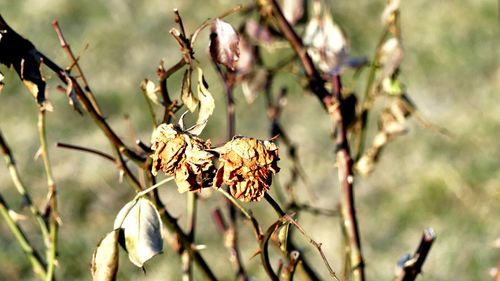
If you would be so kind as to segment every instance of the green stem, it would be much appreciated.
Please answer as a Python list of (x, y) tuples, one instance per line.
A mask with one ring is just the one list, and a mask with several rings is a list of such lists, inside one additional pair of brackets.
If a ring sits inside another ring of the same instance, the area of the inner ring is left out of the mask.
[(222, 188), (217, 188), (217, 191), (221, 193), (236, 207), (244, 214), (247, 219), (252, 220), (252, 216), (234, 197)]
[(380, 49), (390, 33), (388, 28), (386, 27), (380, 38), (372, 58), (364, 93), (362, 104), (362, 109), (360, 123), (360, 130), (358, 142), (357, 152), (355, 160), (359, 160), (364, 150), (366, 136), (368, 116), (370, 110), (373, 104), (373, 84), (375, 80), (376, 71), (378, 66), (379, 55)]
[(0, 215), (2, 216), (10, 230), (13, 234), (25, 254), (32, 265), (34, 271), (41, 279), (45, 279), (47, 274), (46, 267), (45, 263), (40, 255), (34, 248), (20, 227), (12, 218), (9, 214), (9, 208), (0, 193)]
[[(190, 239), (191, 243), (194, 243), (196, 224), (197, 214), (196, 216), (197, 210), (197, 206), (198, 198), (197, 194), (193, 192), (189, 192), (187, 195), (187, 230), (186, 228), (188, 238)], [(193, 262), (191, 257), (190, 257), (188, 252), (183, 251), (183, 281), (193, 280), (192, 270), (192, 266)]]
[(50, 281), (55, 280), (55, 268), (57, 260), (57, 245), (59, 224), (58, 221), (57, 198), (56, 196), (57, 192), (55, 183), (53, 176), (48, 154), (46, 132), (46, 121), (45, 110), (39, 110), (39, 116), (38, 125), (41, 149), (45, 172), (46, 173), (48, 188), (48, 203), (50, 208), (49, 219), (49, 234), (47, 246), (47, 274), (45, 278), (46, 281)]
[(30, 195), (21, 179), (18, 169), (17, 169), (15, 160), (11, 151), (0, 130), (0, 151), (4, 155), (5, 161), (13, 182), (17, 190), (23, 198), (23, 202), (27, 205), (32, 214), (39, 226), (43, 237), (46, 238), (48, 237), (48, 230), (47, 225), (44, 220), (40, 212), (33, 202)]

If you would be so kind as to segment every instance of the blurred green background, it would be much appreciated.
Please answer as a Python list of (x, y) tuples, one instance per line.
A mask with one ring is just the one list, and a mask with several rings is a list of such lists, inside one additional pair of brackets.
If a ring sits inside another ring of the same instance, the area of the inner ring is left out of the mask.
[[(492, 0), (442, 1), (401, 1), (401, 15), (405, 55), (401, 75), (411, 96), (424, 116), (450, 131), (454, 137), (447, 138), (410, 121), (410, 133), (390, 144), (373, 174), (356, 182), (356, 198), (368, 280), (391, 280), (397, 259), (403, 254), (414, 251), (424, 228), (433, 226), (438, 236), (424, 267), (424, 274), (418, 280), (488, 280), (490, 268), (495, 267), (500, 254), (493, 243), (500, 235), (500, 112), (498, 94), (500, 88), (499, 19), (497, 2)], [(77, 53), (89, 44), (80, 62), (110, 124), (131, 145), (136, 137), (148, 142), (153, 128), (138, 84), (146, 77), (156, 81), (155, 70), (162, 57), (168, 67), (180, 59), (178, 47), (167, 31), (175, 26), (172, 9), (178, 8), (189, 31), (206, 19), (239, 4), (231, 1), (94, 1), (34, 0), (16, 1), (0, 0), (0, 11), (9, 24), (60, 65), (68, 65), (51, 24), (52, 19), (58, 19), (67, 39)], [(59, 190), (61, 225), (58, 280), (88, 280), (91, 255), (99, 239), (112, 228), (114, 217), (123, 204), (133, 197), (133, 190), (125, 183), (118, 183), (119, 176), (113, 165), (92, 155), (55, 148), (54, 142), (65, 142), (111, 151), (105, 137), (87, 116), (81, 117), (71, 110), (64, 96), (55, 91), (58, 81), (51, 73), (48, 79), (48, 93), (56, 111), (48, 115), (48, 135), (54, 172)], [(289, 101), (282, 119), (283, 125), (299, 148), (299, 154), (315, 193), (321, 195), (313, 205), (334, 210), (338, 201), (338, 187), (333, 148), (330, 138), (330, 120), (314, 97), (304, 94), (288, 73), (278, 77), (275, 86), (288, 85), (290, 89)], [(13, 71), (1, 66), (6, 85), (0, 95), (0, 127), (13, 150), (24, 180), (39, 207), (45, 203), (46, 185), (41, 160), (32, 160), (39, 146), (36, 127), (37, 109), (34, 101)], [(352, 55), (371, 55), (382, 30), (380, 18), (385, 1), (332, 1), (334, 17), (350, 38)], [(233, 279), (221, 237), (207, 214), (215, 207), (224, 205), (219, 195), (215, 194), (200, 204), (197, 243), (208, 245), (202, 252), (217, 275), (226, 280)], [(122, 254), (118, 280), (180, 280), (180, 259), (167, 245), (164, 253), (147, 264), (147, 276), (131, 265)], [(341, 271), (340, 229), (338, 219), (302, 214), (299, 222), (318, 241), (336, 270)], [(32, 280), (31, 268), (3, 220), (0, 224), (0, 280)], [(205, 67), (211, 92), (216, 97), (216, 112), (203, 135), (217, 145), (225, 139), (225, 119), (224, 100), (219, 81), (207, 59), (208, 34), (205, 30), (196, 48), (197, 57)], [(268, 128), (264, 97), (260, 97), (249, 107), (237, 88), (237, 134), (268, 138)], [(240, 228), (244, 260), (254, 280), (266, 280), (258, 258), (250, 259), (258, 246), (246, 221)], [(174, 184), (161, 187), (161, 196), (170, 211), (185, 225), (185, 196), (177, 193)], [(16, 212), (25, 213), (5, 166), (3, 160), (0, 164), (0, 192)], [(328, 276), (317, 252), (300, 237), (296, 237), (322, 277)], [(250, 204), (265, 227), (274, 221), (273, 211), (265, 204)], [(290, 161), (282, 152), (281, 172), (278, 182), (288, 181)], [(42, 243), (30, 220), (20, 223), (40, 248)], [(180, 73), (168, 81), (171, 95), (179, 95)], [(301, 183), (299, 194), (304, 201), (310, 201)], [(242, 21), (236, 15), (227, 20), (236, 23)], [(375, 127), (377, 115), (373, 114), (370, 126)], [(346, 84), (359, 92), (363, 87)]]

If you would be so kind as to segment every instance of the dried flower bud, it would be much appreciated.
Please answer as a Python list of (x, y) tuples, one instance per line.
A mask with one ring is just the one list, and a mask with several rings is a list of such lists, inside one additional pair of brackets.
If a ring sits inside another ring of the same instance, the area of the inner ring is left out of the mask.
[(204, 150), (210, 148), (210, 143), (202, 140), (169, 124), (161, 124), (154, 132), (152, 138), (152, 149), (154, 150), (152, 171), (155, 176), (158, 170), (162, 171), (168, 176), (173, 176), (178, 187), (179, 192), (192, 191), (197, 191), (204, 187), (210, 186), (212, 182), (215, 171), (212, 160), (212, 154)]
[(279, 159), (277, 146), (273, 143), (268, 141), (263, 141), (252, 138), (242, 137), (234, 137), (231, 141), (227, 143), (222, 147), (214, 150), (220, 153), (220, 161), (221, 163), (216, 176), (215, 185), (219, 187), (223, 183), (229, 186), (231, 194), (236, 198), (244, 202), (255, 201), (259, 201), (270, 188), (272, 181), (272, 174), (279, 172), (279, 168), (276, 163)]
[(230, 24), (219, 19), (216, 19), (212, 25), (210, 39), (210, 53), (215, 62), (225, 65), (228, 69), (234, 70), (237, 62), (239, 59), (239, 37), (235, 30)]

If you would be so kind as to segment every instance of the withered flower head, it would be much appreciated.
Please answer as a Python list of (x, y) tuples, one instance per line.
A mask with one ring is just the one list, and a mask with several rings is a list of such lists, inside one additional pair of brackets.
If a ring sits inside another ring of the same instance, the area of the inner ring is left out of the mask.
[(279, 159), (277, 146), (273, 143), (269, 141), (263, 141), (252, 138), (237, 136), (227, 143), (222, 147), (214, 150), (220, 153), (220, 166), (216, 175), (215, 184), (218, 188), (223, 183), (229, 186), (231, 194), (236, 198), (244, 202), (255, 201), (259, 201), (270, 188), (272, 181), (272, 174), (279, 172), (279, 168), (276, 163)]
[(178, 187), (179, 192), (192, 191), (197, 191), (204, 187), (211, 186), (215, 171), (212, 160), (212, 154), (204, 150), (210, 148), (210, 141), (204, 141), (178, 128), (171, 124), (161, 124), (154, 132), (152, 138), (152, 148), (155, 152), (152, 156), (153, 160), (152, 172), (155, 176), (159, 170), (163, 171), (167, 176), (173, 176)]

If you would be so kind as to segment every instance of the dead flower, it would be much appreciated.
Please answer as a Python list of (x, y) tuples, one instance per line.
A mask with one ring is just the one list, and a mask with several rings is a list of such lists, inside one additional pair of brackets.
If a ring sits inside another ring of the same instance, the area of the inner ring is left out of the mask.
[(270, 188), (272, 181), (272, 174), (276, 174), (281, 169), (276, 165), (279, 159), (277, 146), (273, 143), (269, 141), (264, 141), (246, 137), (236, 136), (222, 147), (213, 150), (220, 153), (220, 166), (216, 174), (215, 185), (219, 188), (223, 183), (229, 186), (231, 194), (236, 198), (244, 202), (255, 201), (259, 201)]
[(210, 146), (210, 142), (198, 138), (190, 134), (171, 124), (161, 124), (154, 132), (152, 138), (152, 149), (154, 150), (152, 171), (155, 176), (160, 169), (168, 176), (173, 176), (178, 187), (179, 192), (192, 191), (199, 191), (201, 188), (211, 186), (215, 171), (212, 160), (212, 154), (206, 151)]

